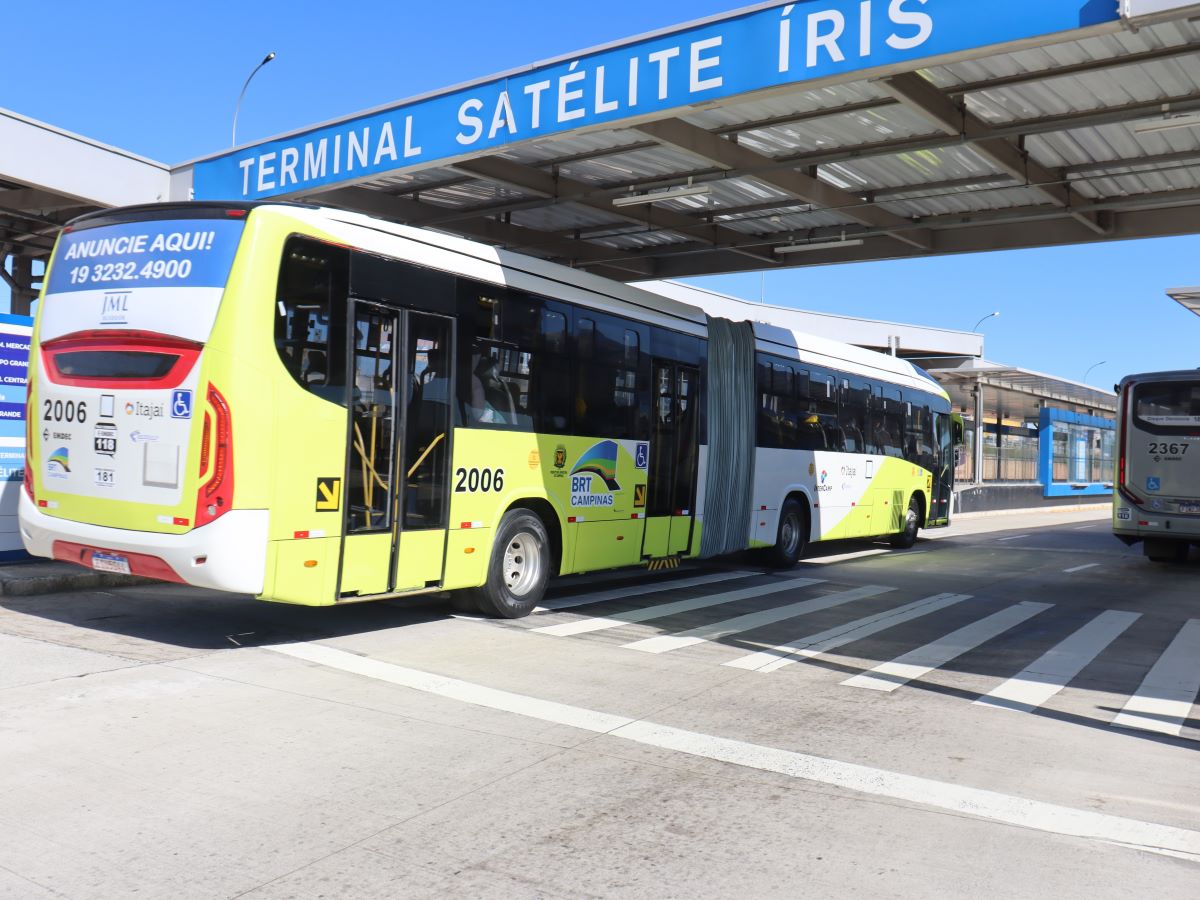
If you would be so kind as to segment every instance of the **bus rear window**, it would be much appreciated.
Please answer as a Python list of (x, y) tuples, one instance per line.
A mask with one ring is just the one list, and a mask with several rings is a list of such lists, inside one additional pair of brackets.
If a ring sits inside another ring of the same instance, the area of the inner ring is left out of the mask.
[(1145, 384), (1135, 387), (1134, 414), (1137, 424), (1159, 430), (1170, 430), (1193, 431), (1200, 429), (1200, 381), (1180, 381)]
[(181, 357), (177, 354), (166, 353), (101, 350), (78, 350), (60, 352), (54, 355), (54, 364), (61, 375), (73, 378), (112, 379), (156, 379), (165, 377)]

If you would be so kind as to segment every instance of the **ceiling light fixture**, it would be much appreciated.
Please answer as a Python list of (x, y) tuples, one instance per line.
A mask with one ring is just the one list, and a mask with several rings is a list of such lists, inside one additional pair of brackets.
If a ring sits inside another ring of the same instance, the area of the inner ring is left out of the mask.
[(863, 245), (865, 240), (856, 238), (837, 240), (795, 244), (776, 247), (773, 252), (778, 255), (834, 249), (849, 248)]
[(1149, 134), (1176, 129), (1200, 127), (1200, 115), (1191, 114), (1167, 117), (1139, 123), (1132, 126), (1132, 130), (1138, 134)]
[(614, 207), (625, 207), (644, 204), (650, 204), (692, 196), (706, 196), (711, 194), (711, 187), (706, 184), (693, 185), (689, 178), (689, 183), (657, 192), (642, 194), (633, 194), (614, 198), (612, 202)]

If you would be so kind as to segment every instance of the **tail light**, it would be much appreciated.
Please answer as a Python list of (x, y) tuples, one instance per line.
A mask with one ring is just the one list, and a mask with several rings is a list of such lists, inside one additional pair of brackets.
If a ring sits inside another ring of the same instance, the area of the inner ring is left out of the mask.
[(231, 413), (229, 405), (223, 396), (214, 386), (209, 385), (207, 397), (212, 413), (206, 412), (204, 417), (199, 469), (201, 485), (198, 491), (195, 527), (200, 527), (211, 522), (225, 513), (232, 507), (234, 480)]

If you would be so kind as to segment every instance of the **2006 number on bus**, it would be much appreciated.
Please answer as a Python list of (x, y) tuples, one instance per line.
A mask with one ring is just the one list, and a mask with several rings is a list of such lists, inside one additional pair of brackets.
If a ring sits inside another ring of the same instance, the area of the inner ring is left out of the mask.
[(503, 490), (504, 482), (504, 469), (474, 468), (457, 468), (455, 475), (456, 479), (455, 488), (455, 493), (496, 492)]

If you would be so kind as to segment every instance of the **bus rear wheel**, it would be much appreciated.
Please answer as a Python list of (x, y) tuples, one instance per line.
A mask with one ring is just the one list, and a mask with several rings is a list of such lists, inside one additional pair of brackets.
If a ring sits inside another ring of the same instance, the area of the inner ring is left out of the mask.
[(893, 547), (899, 549), (910, 549), (916, 544), (920, 523), (920, 503), (914, 496), (910, 501), (906, 515), (903, 530), (891, 537), (890, 542)]
[(808, 516), (806, 508), (797, 499), (789, 498), (783, 504), (780, 514), (776, 543), (767, 553), (767, 561), (773, 568), (790, 569), (798, 563), (806, 548), (808, 537)]
[(1190, 544), (1184, 541), (1161, 539), (1147, 539), (1144, 545), (1144, 552), (1146, 557), (1155, 562), (1166, 563), (1182, 563), (1188, 559)]
[(477, 607), (483, 614), (510, 619), (526, 617), (538, 604), (544, 595), (551, 568), (550, 543), (544, 524), (537, 515), (526, 509), (514, 509), (505, 514), (497, 531), (485, 583), (473, 593)]

